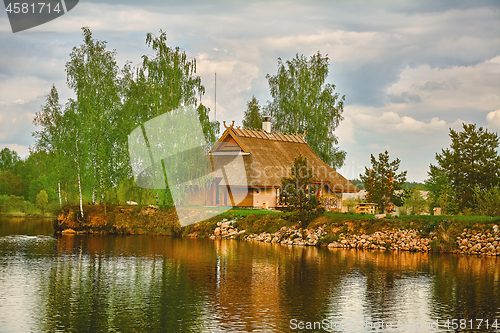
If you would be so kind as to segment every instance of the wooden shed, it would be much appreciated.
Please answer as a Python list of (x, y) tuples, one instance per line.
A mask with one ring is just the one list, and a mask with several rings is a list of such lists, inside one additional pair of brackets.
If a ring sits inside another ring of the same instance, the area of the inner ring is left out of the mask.
[(355, 208), (356, 210), (356, 214), (375, 214), (375, 206), (377, 206), (377, 204), (375, 203), (357, 203)]

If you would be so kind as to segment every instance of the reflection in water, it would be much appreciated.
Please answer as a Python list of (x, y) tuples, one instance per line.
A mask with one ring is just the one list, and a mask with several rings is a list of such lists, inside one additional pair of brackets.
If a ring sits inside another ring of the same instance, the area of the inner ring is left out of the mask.
[[(426, 322), (439, 318), (442, 325), (448, 319), (498, 319), (500, 315), (500, 264), (496, 257), (470, 257), (421, 253), (365, 251), (288, 246), (226, 240), (173, 239), (169, 237), (141, 236), (24, 236), (0, 235), (0, 331), (178, 331), (182, 332), (219, 331), (290, 331), (290, 320), (313, 322), (328, 320), (332, 322), (408, 322), (417, 321), (423, 323), (422, 331), (428, 331)], [(365, 332), (365, 327), (357, 326), (333, 331)]]

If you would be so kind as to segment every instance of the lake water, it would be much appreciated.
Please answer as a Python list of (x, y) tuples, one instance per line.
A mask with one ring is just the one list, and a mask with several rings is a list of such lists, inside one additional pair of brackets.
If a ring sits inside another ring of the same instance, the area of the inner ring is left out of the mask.
[(158, 236), (54, 236), (50, 221), (42, 221), (0, 218), (0, 332), (103, 332), (314, 332), (481, 332), (500, 332), (500, 260), (495, 257), (477, 257), (399, 252), (364, 251), (287, 246), (228, 240), (180, 239)]

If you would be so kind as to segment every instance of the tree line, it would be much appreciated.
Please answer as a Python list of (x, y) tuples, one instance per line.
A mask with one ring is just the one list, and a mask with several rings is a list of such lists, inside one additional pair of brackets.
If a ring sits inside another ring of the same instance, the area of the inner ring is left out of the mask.
[(128, 153), (127, 140), (129, 133), (138, 126), (151, 119), (182, 106), (195, 106), (208, 145), (214, 143), (219, 130), (218, 122), (209, 120), (209, 108), (201, 103), (205, 89), (196, 73), (196, 60), (188, 57), (184, 51), (167, 45), (166, 33), (160, 30), (158, 37), (148, 32), (145, 42), (153, 54), (143, 56), (140, 64), (134, 67), (128, 61), (122, 69), (116, 64), (116, 50), (108, 50), (106, 42), (94, 38), (89, 28), (83, 27), (83, 44), (72, 49), (69, 60), (66, 64), (67, 84), (74, 92), (75, 97), (64, 102), (60, 101), (57, 89), (54, 85), (46, 97), (46, 102), (36, 114), (34, 123), (40, 129), (33, 133), (35, 144), (26, 160), (21, 160), (15, 152), (5, 149), (2, 152), (0, 191), (4, 201), (13, 199), (5, 196), (21, 197), (35, 205), (38, 193), (43, 190), (47, 195), (47, 202), (57, 202), (58, 206), (78, 202), (83, 215), (83, 203), (124, 202), (125, 198), (141, 203), (154, 202), (165, 205), (172, 204), (168, 190), (148, 190), (137, 187), (132, 176)]
[[(54, 85), (50, 91), (44, 104), (33, 120), (38, 129), (33, 134), (36, 143), (25, 160), (20, 159), (16, 152), (5, 148), (0, 153), (0, 210), (31, 210), (35, 208), (56, 210), (64, 204), (79, 203), (83, 215), (83, 203), (124, 203), (127, 199), (141, 204), (154, 203), (167, 206), (174, 204), (168, 188), (152, 190), (138, 187), (133, 176), (129, 160), (127, 139), (132, 130), (149, 120), (183, 106), (191, 106), (195, 108), (206, 139), (207, 150), (213, 145), (219, 133), (219, 122), (209, 120), (210, 109), (202, 103), (205, 88), (196, 72), (196, 61), (179, 48), (167, 46), (166, 33), (160, 30), (158, 37), (150, 33), (146, 34), (146, 43), (152, 54), (142, 56), (142, 61), (134, 67), (129, 61), (120, 69), (116, 62), (116, 50), (108, 50), (106, 41), (96, 40), (88, 27), (83, 27), (83, 44), (71, 49), (70, 60), (66, 63), (67, 85), (74, 91), (75, 97), (62, 102)], [(254, 95), (248, 103), (243, 122), (244, 127), (261, 129), (263, 115), (271, 115), (274, 130), (295, 133), (306, 133), (305, 139), (316, 154), (335, 169), (343, 165), (346, 153), (337, 147), (338, 139), (333, 133), (342, 120), (344, 97), (335, 92), (335, 86), (325, 82), (328, 75), (328, 58), (318, 52), (309, 58), (297, 54), (292, 60), (284, 61), (279, 57), (276, 75), (266, 75), (272, 99), (262, 108)], [(450, 129), (451, 146), (436, 154), (436, 164), (431, 166), (424, 186), (430, 191), (429, 208), (440, 207), (444, 213), (497, 215), (500, 204), (500, 158), (497, 152), (499, 136), (473, 124), (464, 124), (461, 132)], [(407, 202), (421, 202), (415, 189), (401, 190), (406, 181), (406, 171), (398, 172), (400, 159), (391, 160), (387, 151), (377, 157), (371, 155), (371, 164), (359, 178), (368, 193), (367, 201), (376, 202), (381, 213), (394, 205), (400, 206)]]
[[(34, 123), (39, 129), (33, 133), (35, 143), (25, 161), (20, 159), (17, 153), (6, 148), (2, 151), (0, 169), (0, 208), (5, 205), (8, 210), (30, 211), (37, 207), (43, 210), (48, 205), (54, 213), (62, 205), (78, 203), (82, 215), (84, 203), (124, 203), (127, 199), (141, 204), (152, 203), (168, 206), (173, 204), (169, 190), (149, 190), (137, 186), (129, 162), (127, 138), (131, 131), (147, 121), (182, 106), (195, 106), (209, 148), (214, 143), (219, 132), (219, 122), (209, 120), (210, 109), (201, 103), (205, 89), (196, 73), (196, 60), (187, 56), (181, 48), (168, 46), (166, 33), (160, 30), (160, 35), (146, 34), (146, 43), (152, 54), (143, 56), (139, 65), (135, 66), (128, 62), (120, 69), (116, 62), (116, 51), (108, 49), (106, 41), (95, 39), (88, 27), (83, 27), (83, 44), (73, 48), (66, 66), (67, 86), (73, 90), (75, 97), (61, 102), (56, 86), (52, 86), (44, 104), (34, 118)], [(265, 112), (272, 116), (274, 129), (284, 132), (306, 132), (306, 137), (312, 149), (329, 165), (341, 167), (346, 153), (336, 148), (337, 138), (333, 133), (342, 118), (344, 97), (334, 92), (335, 86), (325, 83), (328, 72), (328, 58), (318, 53), (308, 59), (302, 55), (284, 63), (279, 57), (277, 75), (267, 75), (272, 99), (265, 108)], [(255, 97), (248, 103), (248, 111), (243, 122), (246, 127), (261, 128), (261, 109)]]
[(384, 212), (392, 205), (410, 207), (411, 212), (418, 213), (427, 205), (431, 213), (436, 206), (441, 209), (442, 214), (455, 214), (496, 216), (500, 215), (500, 158), (497, 150), (500, 144), (498, 135), (474, 124), (463, 124), (462, 132), (450, 129), (451, 146), (435, 154), (436, 164), (431, 164), (428, 173), (429, 178), (425, 181), (424, 188), (429, 191), (429, 197), (426, 201), (421, 197), (417, 187), (402, 189), (406, 181), (406, 171), (399, 172), (400, 159), (390, 160), (388, 152), (380, 153), (378, 159), (371, 154), (371, 167), (365, 167), (365, 173), (359, 176), (367, 192), (367, 201), (377, 203), (380, 212)]

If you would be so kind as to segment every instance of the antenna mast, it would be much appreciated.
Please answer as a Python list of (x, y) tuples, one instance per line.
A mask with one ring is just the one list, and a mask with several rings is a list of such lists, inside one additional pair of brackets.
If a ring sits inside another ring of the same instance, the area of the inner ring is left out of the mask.
[(216, 86), (217, 88), (216, 83), (216, 71), (215, 74), (215, 109), (214, 107), (215, 111), (215, 121), (216, 119), (216, 114), (217, 116), (216, 111), (217, 102), (216, 99)]

